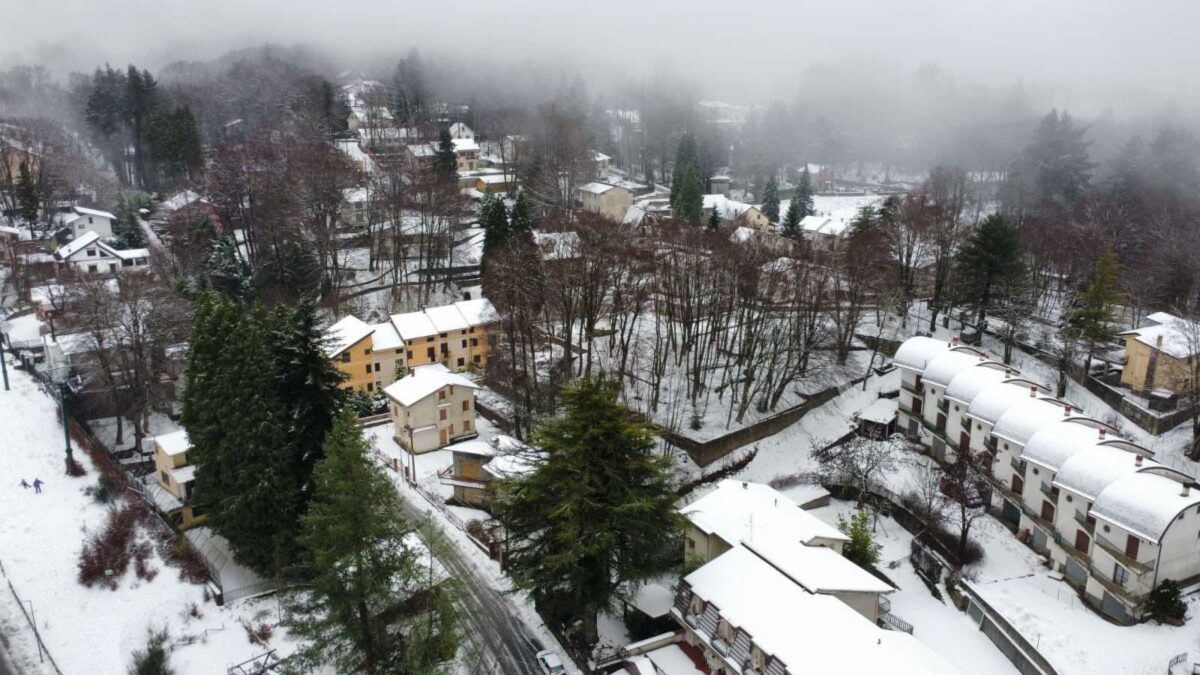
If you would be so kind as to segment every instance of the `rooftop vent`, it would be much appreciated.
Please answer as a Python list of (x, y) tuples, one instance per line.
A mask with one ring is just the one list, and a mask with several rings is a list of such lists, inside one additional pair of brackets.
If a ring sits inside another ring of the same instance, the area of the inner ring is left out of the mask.
[(1143, 465), (1143, 459), (1144, 461), (1143, 455), (1139, 454), (1138, 453), (1135, 457), (1135, 466), (1140, 467)]

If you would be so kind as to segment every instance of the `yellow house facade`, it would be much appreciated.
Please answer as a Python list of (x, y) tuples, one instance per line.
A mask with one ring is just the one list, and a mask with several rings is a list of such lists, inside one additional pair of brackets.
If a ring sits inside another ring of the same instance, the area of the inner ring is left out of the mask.
[(1192, 380), (1200, 347), (1200, 328), (1185, 319), (1160, 311), (1147, 317), (1148, 325), (1122, 333), (1126, 341), (1126, 362), (1121, 375), (1121, 383), (1135, 391), (1142, 392), (1158, 389), (1179, 393), (1186, 393), (1192, 389)]
[(372, 336), (374, 330), (371, 326), (352, 316), (347, 316), (331, 326), (326, 332), (327, 338), (327, 354), (337, 369), (345, 376), (340, 387), (351, 391), (371, 393), (375, 391), (377, 375), (381, 370), (382, 365), (375, 360)]
[(157, 483), (179, 503), (171, 503), (166, 509), (170, 518), (182, 529), (187, 529), (203, 522), (207, 518), (201, 511), (190, 503), (195, 476), (195, 467), (190, 464), (189, 459), (190, 444), (186, 431), (182, 430), (162, 435), (155, 438), (154, 460)]

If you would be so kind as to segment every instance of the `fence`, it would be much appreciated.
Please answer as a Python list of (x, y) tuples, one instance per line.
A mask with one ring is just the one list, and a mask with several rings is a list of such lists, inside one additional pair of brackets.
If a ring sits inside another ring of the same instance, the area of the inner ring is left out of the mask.
[(39, 660), (47, 660), (58, 675), (62, 675), (62, 671), (58, 666), (43, 640), (37, 626), (32, 604), (26, 610), (26, 605), (7, 576), (1, 561), (0, 564), (0, 575), (4, 576), (9, 590), (34, 634), (39, 652)]
[(1023, 675), (1058, 675), (1056, 671), (1045, 657), (998, 612), (979, 595), (968, 582), (962, 581), (959, 586), (968, 597), (968, 615), (978, 621), (980, 630), (989, 638)]
[(1170, 660), (1167, 667), (1167, 675), (1172, 675), (1172, 672), (1175, 666), (1185, 663), (1188, 657), (1188, 652), (1184, 652), (1177, 655)]
[(913, 626), (907, 622), (889, 613), (884, 613), (879, 616), (880, 622), (890, 629), (898, 631), (905, 632), (911, 635), (914, 631)]

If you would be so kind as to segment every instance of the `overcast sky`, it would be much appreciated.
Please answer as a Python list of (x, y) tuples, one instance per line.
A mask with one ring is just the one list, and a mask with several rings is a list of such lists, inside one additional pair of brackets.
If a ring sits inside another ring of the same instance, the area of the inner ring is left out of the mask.
[(801, 71), (815, 64), (852, 61), (865, 69), (910, 73), (922, 63), (934, 63), (957, 77), (1006, 87), (1019, 80), (1053, 89), (1059, 105), (1092, 107), (1176, 100), (1189, 106), (1200, 87), (1200, 0), (773, 0), (603, 0), (451, 0), (420, 2), (373, 0), (0, 0), (0, 62), (50, 62), (56, 69), (89, 69), (105, 59), (119, 65), (131, 61), (154, 68), (170, 60), (206, 58), (236, 46), (301, 42), (338, 48), (349, 62), (363, 55), (401, 54), (413, 45), (432, 53), (453, 51), (472, 59), (486, 53), (489, 60), (536, 58), (562, 61), (573, 72), (578, 61), (587, 75), (598, 67), (632, 75), (665, 66), (698, 80), (709, 96), (757, 102), (793, 97)]

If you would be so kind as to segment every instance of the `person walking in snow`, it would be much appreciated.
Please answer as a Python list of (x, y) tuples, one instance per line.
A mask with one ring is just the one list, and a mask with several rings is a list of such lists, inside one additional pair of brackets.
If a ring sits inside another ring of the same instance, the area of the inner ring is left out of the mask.
[(21, 487), (25, 489), (29, 489), (30, 487), (29, 483), (24, 479), (23, 478), (19, 484), (20, 486)]
[(35, 477), (35, 479), (32, 485), (33, 485), (36, 494), (41, 494), (41, 488), (44, 483), (39, 479)]

